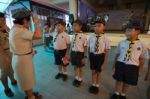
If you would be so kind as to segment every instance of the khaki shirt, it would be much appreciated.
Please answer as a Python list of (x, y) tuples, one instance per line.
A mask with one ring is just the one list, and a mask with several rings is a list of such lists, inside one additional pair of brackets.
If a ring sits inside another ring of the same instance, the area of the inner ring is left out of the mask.
[(90, 53), (99, 54), (105, 53), (105, 50), (107, 50), (111, 48), (110, 44), (110, 40), (103, 34), (99, 37), (98, 41), (99, 47), (98, 48), (98, 52), (95, 52), (95, 48), (97, 37), (96, 39), (96, 34), (92, 36), (89, 38), (89, 40), (87, 46), (89, 47), (90, 51)]
[[(78, 34), (73, 35), (72, 44), (71, 42), (72, 46), (71, 44), (72, 48), (72, 51), (82, 52), (86, 51), (84, 49), (87, 45), (87, 35), (83, 33), (76, 33)], [(76, 35), (76, 37), (74, 36)]]
[(8, 49), (9, 47), (9, 42), (8, 37), (9, 39), (8, 35), (9, 37), (9, 28), (7, 26), (4, 28), (0, 28), (0, 42), (1, 44), (4, 49)]
[(129, 44), (128, 40), (124, 40), (120, 42), (118, 46), (118, 52), (119, 56), (117, 60), (117, 61), (124, 62), (124, 63), (134, 65), (139, 66), (140, 63), (139, 58), (149, 59), (148, 49), (147, 48), (144, 43), (139, 40), (135, 42), (136, 43), (132, 45), (131, 50), (131, 56), (128, 61), (123, 59), (126, 57), (126, 54), (129, 48)]
[(65, 33), (67, 32), (63, 32), (59, 34), (58, 33), (54, 33), (53, 35), (54, 47), (55, 50), (60, 50), (67, 49), (67, 45), (70, 44), (70, 38), (69, 34)]
[(32, 41), (34, 33), (25, 28), (21, 25), (14, 25), (10, 31), (9, 36), (10, 51), (15, 54), (26, 54), (31, 52), (32, 50)]

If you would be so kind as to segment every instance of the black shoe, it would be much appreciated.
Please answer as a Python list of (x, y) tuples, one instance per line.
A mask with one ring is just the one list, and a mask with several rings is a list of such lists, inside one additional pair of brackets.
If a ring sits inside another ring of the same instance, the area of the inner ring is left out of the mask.
[(5, 89), (4, 91), (6, 95), (6, 96), (11, 97), (15, 96), (14, 95), (14, 93), (10, 90), (12, 89)]
[(121, 94), (119, 99), (126, 99), (126, 96), (121, 96)]
[(78, 81), (76, 78), (73, 82), (73, 86), (77, 87)]
[(63, 81), (67, 81), (68, 77), (67, 74), (63, 74), (62, 79)]
[(120, 96), (114, 93), (111, 97), (110, 99), (120, 99)]
[(96, 87), (93, 86), (89, 87), (89, 91), (90, 93), (94, 93), (95, 92), (95, 88)]
[(17, 85), (17, 81), (16, 80), (10, 83), (13, 84), (11, 85), (16, 86)]
[(98, 94), (99, 93), (99, 89), (100, 88), (96, 87), (95, 88), (94, 94)]
[(80, 87), (82, 83), (82, 81), (78, 81), (78, 87)]
[[(37, 92), (33, 92), (33, 94), (35, 97), (35, 99), (42, 99), (42, 95), (41, 95)], [(26, 95), (25, 98), (25, 99), (29, 99)]]
[(59, 79), (62, 78), (63, 74), (62, 73), (58, 73), (55, 77), (55, 79)]

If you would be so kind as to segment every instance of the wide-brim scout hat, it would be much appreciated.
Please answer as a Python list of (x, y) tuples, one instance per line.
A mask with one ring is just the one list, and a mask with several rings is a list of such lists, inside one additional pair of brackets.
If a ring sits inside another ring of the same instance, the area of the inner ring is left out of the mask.
[(101, 18), (97, 18), (95, 21), (95, 25), (97, 23), (102, 23), (100, 24), (106, 25), (106, 24), (105, 20)]
[(24, 10), (20, 10), (18, 11), (11, 16), (15, 19), (18, 19), (27, 17), (31, 16), (31, 11)]

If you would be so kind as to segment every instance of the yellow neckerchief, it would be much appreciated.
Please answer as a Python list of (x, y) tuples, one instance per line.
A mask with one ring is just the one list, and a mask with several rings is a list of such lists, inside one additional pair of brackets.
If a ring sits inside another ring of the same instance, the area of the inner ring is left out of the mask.
[(97, 37), (95, 44), (95, 52), (98, 52), (99, 50), (99, 38), (103, 36), (104, 34), (105, 33), (96, 35), (96, 39)]
[(125, 56), (124, 61), (129, 61), (130, 57), (131, 59), (132, 46), (133, 45), (138, 41), (140, 40), (138, 39), (134, 41), (128, 40), (127, 38), (128, 44), (129, 42), (129, 47)]
[(57, 33), (54, 39), (54, 41), (55, 43), (57, 39), (59, 34), (63, 33), (64, 31), (60, 33), (57, 32)]
[(71, 47), (75, 47), (76, 40), (79, 33), (82, 33), (82, 31), (81, 31), (78, 33), (73, 34), (75, 35), (73, 41), (73, 46)]

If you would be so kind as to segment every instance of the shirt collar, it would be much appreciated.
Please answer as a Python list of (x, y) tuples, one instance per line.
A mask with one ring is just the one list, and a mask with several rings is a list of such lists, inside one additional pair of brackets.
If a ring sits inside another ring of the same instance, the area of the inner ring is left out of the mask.
[(139, 41), (141, 39), (137, 39), (134, 41), (132, 41), (128, 39), (126, 40), (130, 43), (134, 43), (133, 44)]
[(104, 36), (104, 32), (103, 34), (95, 34), (96, 38), (98, 35), (100, 37)]

